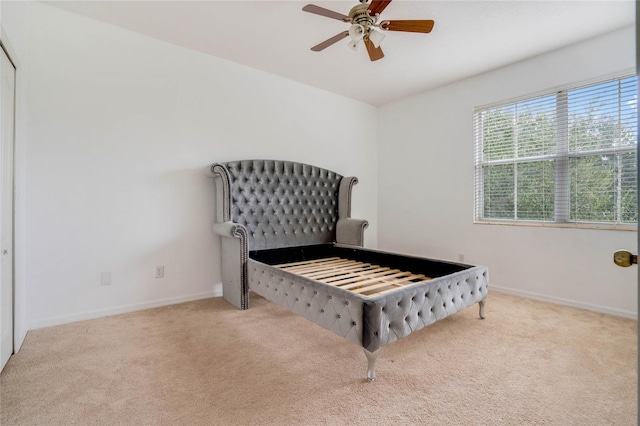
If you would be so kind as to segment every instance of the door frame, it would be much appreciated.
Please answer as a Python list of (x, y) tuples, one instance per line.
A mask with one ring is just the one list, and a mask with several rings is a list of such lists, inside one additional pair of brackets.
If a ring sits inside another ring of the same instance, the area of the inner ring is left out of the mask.
[[(0, 70), (0, 78), (2, 86), (0, 102), (3, 113), (1, 120), (1, 131), (0, 148), (1, 154), (0, 174), (2, 175), (0, 193), (0, 209), (2, 210), (0, 228), (0, 239), (2, 243), (0, 257), (1, 261), (0, 272), (0, 290), (2, 294), (1, 306), (2, 314), (0, 321), (2, 333), (0, 344), (1, 352), (0, 369), (3, 369), (8, 361), (15, 352), (15, 315), (15, 301), (14, 294), (15, 290), (14, 275), (15, 268), (13, 260), (14, 252), (14, 172), (15, 122), (16, 98), (15, 94), (16, 76), (16, 67), (8, 53), (2, 45), (2, 50), (0, 51), (2, 66)], [(5, 89), (4, 85), (5, 78), (9, 85)]]
[(24, 255), (25, 216), (24, 193), (24, 161), (25, 155), (24, 146), (26, 123), (26, 105), (25, 78), (23, 66), (0, 21), (0, 48), (4, 50), (15, 69), (14, 115), (13, 166), (13, 354), (18, 353), (26, 337), (28, 330), (26, 319), (26, 295)]

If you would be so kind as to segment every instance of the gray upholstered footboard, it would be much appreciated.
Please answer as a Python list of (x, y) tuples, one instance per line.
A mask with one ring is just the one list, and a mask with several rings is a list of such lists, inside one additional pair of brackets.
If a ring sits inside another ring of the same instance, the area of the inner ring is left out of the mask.
[(366, 322), (361, 346), (371, 352), (376, 351), (382, 347), (476, 303), (483, 301), (487, 297), (488, 289), (488, 269), (483, 266), (477, 266), (457, 273), (421, 283), (368, 299), (363, 308), (363, 317)]

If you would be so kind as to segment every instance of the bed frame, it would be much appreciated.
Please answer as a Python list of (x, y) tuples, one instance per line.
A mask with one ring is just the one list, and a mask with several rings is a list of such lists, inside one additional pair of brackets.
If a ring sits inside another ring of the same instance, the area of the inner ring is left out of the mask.
[(484, 319), (484, 305), (488, 289), (488, 269), (483, 266), (474, 266), (379, 251), (362, 248), (367, 221), (351, 218), (351, 193), (356, 177), (344, 177), (332, 171), (301, 163), (272, 160), (246, 160), (212, 164), (207, 171), (216, 181), (216, 217), (213, 229), (221, 238), (223, 298), (240, 309), (249, 309), (249, 291), (254, 292), (361, 346), (368, 360), (367, 380), (375, 379), (375, 360), (382, 347), (478, 302), (480, 317)]

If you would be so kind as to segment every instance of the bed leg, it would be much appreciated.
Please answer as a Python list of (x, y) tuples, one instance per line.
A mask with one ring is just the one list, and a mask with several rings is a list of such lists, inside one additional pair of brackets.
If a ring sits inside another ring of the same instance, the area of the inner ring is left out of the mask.
[(484, 319), (486, 318), (484, 310), (485, 304), (485, 300), (481, 300), (479, 303), (479, 315), (480, 319)]
[(375, 352), (370, 352), (363, 348), (363, 350), (367, 359), (368, 363), (367, 372), (366, 377), (367, 375), (367, 381), (371, 381), (375, 380), (375, 363), (379, 350), (373, 351)]

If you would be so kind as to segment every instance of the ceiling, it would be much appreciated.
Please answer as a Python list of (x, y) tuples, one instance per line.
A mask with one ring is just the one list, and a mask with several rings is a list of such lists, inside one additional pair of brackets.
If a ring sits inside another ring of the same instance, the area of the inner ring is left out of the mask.
[(635, 20), (634, 1), (419, 1), (395, 0), (382, 12), (382, 19), (434, 19), (436, 24), (431, 34), (388, 32), (381, 45), (386, 57), (371, 63), (365, 49), (355, 52), (348, 48), (346, 39), (320, 52), (309, 51), (311, 47), (347, 29), (347, 23), (301, 11), (303, 5), (310, 3), (345, 14), (358, 2), (354, 0), (322, 1), (242, 1), (52, 1), (48, 4), (181, 46), (209, 54), (374, 105), (379, 105), (496, 68), (633, 24)]

